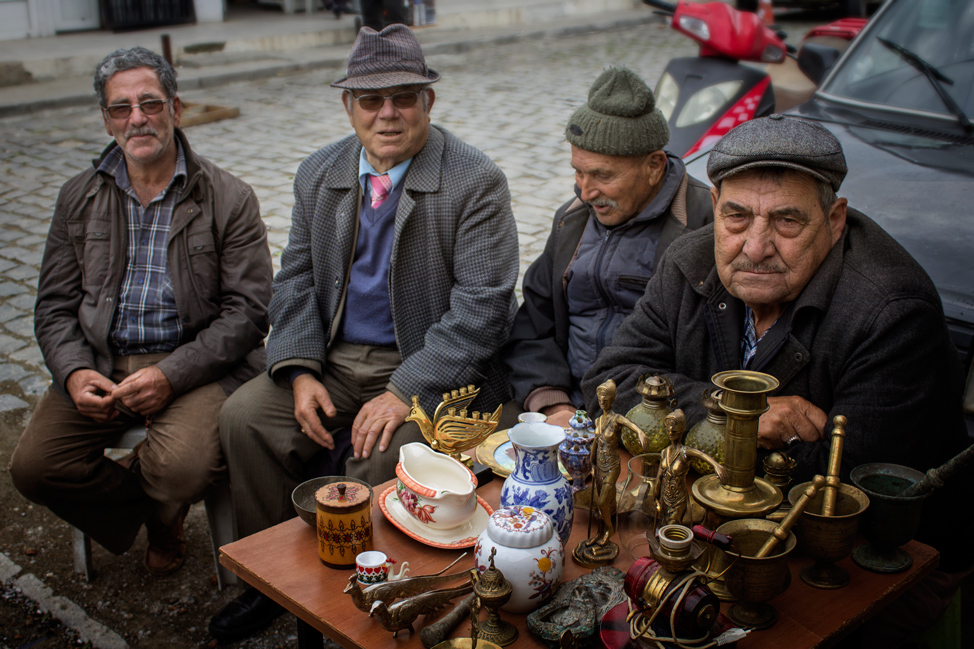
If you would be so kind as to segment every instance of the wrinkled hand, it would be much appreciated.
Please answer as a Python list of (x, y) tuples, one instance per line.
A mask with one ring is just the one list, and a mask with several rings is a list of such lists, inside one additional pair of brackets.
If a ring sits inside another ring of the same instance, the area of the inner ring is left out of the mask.
[(116, 386), (112, 381), (96, 371), (88, 369), (80, 369), (72, 372), (66, 382), (66, 388), (79, 413), (100, 423), (107, 422), (119, 415), (115, 407), (115, 399), (112, 395), (112, 391)]
[(379, 451), (384, 453), (396, 429), (403, 424), (411, 406), (405, 403), (392, 393), (387, 391), (369, 401), (360, 409), (353, 422), (351, 436), (355, 459), (368, 458), (377, 440), (379, 441)]
[(827, 413), (800, 396), (768, 397), (769, 410), (759, 418), (758, 445), (762, 448), (773, 450), (783, 448), (790, 439), (796, 435), (804, 442), (816, 442), (824, 436), (824, 429), (827, 422)]
[(330, 450), (334, 450), (334, 440), (329, 431), (324, 428), (318, 414), (319, 408), (329, 417), (337, 416), (337, 412), (324, 385), (311, 374), (301, 374), (291, 383), (294, 396), (294, 415), (305, 434), (321, 446)]
[(166, 407), (173, 399), (175, 395), (171, 385), (164, 373), (156, 366), (151, 366), (137, 371), (124, 379), (112, 391), (112, 396), (133, 411), (139, 414), (146, 416), (156, 413)]
[(547, 416), (547, 423), (565, 428), (570, 427), (570, 421), (576, 412), (576, 408), (570, 404), (557, 404), (543, 408), (541, 412)]

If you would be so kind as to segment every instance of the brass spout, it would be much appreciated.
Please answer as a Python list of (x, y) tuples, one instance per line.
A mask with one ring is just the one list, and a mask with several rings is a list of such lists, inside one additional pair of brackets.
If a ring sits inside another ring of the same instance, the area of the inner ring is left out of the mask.
[(713, 375), (712, 382), (722, 390), (720, 405), (727, 415), (725, 431), (725, 455), (724, 466), (728, 474), (722, 485), (716, 476), (706, 476), (697, 480), (693, 486), (693, 495), (702, 506), (725, 518), (761, 517), (777, 508), (783, 497), (779, 489), (764, 479), (754, 477), (757, 457), (758, 419), (768, 410), (767, 395), (779, 387), (777, 379), (767, 374), (744, 370), (731, 370)]

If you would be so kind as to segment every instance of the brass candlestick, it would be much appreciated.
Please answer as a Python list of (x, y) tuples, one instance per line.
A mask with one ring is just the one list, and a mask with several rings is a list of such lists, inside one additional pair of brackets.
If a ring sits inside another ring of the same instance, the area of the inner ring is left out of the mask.
[(412, 407), (405, 421), (416, 421), (423, 435), (434, 450), (444, 453), (470, 467), (474, 466), (472, 460), (461, 455), (463, 451), (476, 447), (495, 431), (503, 411), (501, 405), (491, 414), (474, 411), (468, 416), (467, 407), (479, 396), (480, 389), (469, 385), (442, 395), (443, 400), (436, 409), (432, 421), (419, 404), (416, 396), (412, 396)]
[(470, 570), (474, 584), (474, 593), (488, 612), (487, 620), (479, 623), (479, 638), (501, 646), (511, 645), (517, 638), (518, 632), (512, 623), (501, 620), (498, 609), (509, 601), (512, 593), (512, 587), (500, 570), (495, 567), (494, 560), (497, 548), (492, 548), (490, 552), (488, 569), (482, 573), (478, 573), (476, 569)]
[(767, 395), (779, 386), (778, 380), (767, 374), (743, 370), (719, 372), (711, 380), (722, 390), (721, 407), (727, 414), (724, 467), (728, 473), (723, 485), (716, 475), (702, 477), (693, 484), (692, 491), (694, 498), (704, 507), (719, 516), (728, 519), (762, 517), (778, 507), (783, 497), (779, 489), (766, 480), (754, 477), (757, 457), (758, 418), (768, 410)]

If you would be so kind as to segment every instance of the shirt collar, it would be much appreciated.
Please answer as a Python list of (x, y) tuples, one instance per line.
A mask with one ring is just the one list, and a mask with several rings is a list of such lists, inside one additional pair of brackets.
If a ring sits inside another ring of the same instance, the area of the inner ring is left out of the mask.
[[(127, 172), (127, 167), (125, 161), (124, 152), (121, 146), (115, 146), (106, 155), (98, 167), (98, 171), (103, 172), (113, 177), (117, 186), (124, 191), (131, 190), (131, 182)], [(168, 191), (179, 183), (184, 183), (188, 177), (185, 152), (178, 138), (174, 138), (177, 154), (176, 163), (172, 177), (166, 189)]]
[[(384, 175), (376, 171), (367, 158), (365, 148), (363, 147), (360, 154), (359, 171), (359, 182), (364, 192), (366, 176), (371, 175), (379, 176)], [(392, 183), (392, 187), (390, 193), (396, 189), (408, 170), (413, 158), (412, 157), (395, 166), (386, 172)]]

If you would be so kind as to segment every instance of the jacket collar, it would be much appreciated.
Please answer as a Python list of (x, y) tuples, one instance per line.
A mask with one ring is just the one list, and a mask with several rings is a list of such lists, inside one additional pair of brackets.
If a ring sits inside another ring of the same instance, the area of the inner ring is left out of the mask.
[[(436, 192), (440, 189), (442, 156), (445, 145), (445, 137), (441, 129), (431, 124), (427, 140), (423, 147), (414, 157), (404, 179), (404, 189), (426, 193)], [(362, 146), (361, 142), (355, 140), (355, 145), (341, 148), (334, 162), (324, 174), (324, 185), (331, 189), (352, 189), (359, 184), (358, 172)], [(351, 141), (356, 136), (350, 136)]]
[[(202, 170), (199, 160), (193, 152), (184, 133), (177, 126), (174, 130), (174, 137), (178, 139), (184, 153), (186, 165), (187, 179), (180, 197), (180, 201), (195, 191), (199, 199), (200, 193), (197, 188), (202, 174)], [(107, 145), (98, 158), (92, 160), (92, 164), (101, 182), (105, 182), (105, 174), (98, 171), (99, 166), (112, 151), (119, 146), (114, 140)]]

